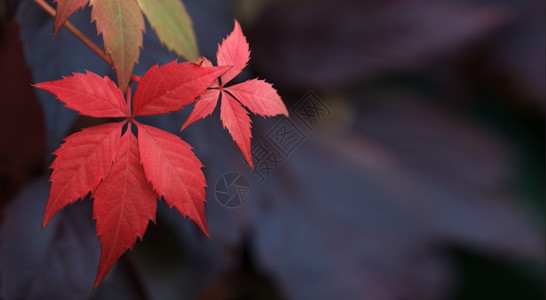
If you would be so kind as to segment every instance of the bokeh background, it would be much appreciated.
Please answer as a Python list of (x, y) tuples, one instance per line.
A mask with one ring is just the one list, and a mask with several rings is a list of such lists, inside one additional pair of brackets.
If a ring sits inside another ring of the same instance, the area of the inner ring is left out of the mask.
[[(206, 210), (211, 236), (207, 239), (196, 226), (161, 203), (156, 224), (150, 224), (144, 239), (122, 257), (98, 289), (92, 289), (100, 248), (92, 220), (91, 201), (81, 201), (61, 211), (43, 231), (40, 226), (48, 194), (48, 166), (64, 136), (94, 123), (63, 107), (52, 95), (32, 89), (31, 83), (51, 80), (86, 70), (114, 77), (110, 68), (64, 29), (53, 38), (53, 20), (29, 0), (0, 1), (0, 271), (0, 299), (360, 299), (383, 300), (406, 299), (544, 299), (544, 178), (545, 52), (545, 2), (541, 0), (297, 0), (184, 0), (194, 23), (201, 53), (214, 61), (217, 44), (233, 29), (233, 17), (239, 20), (253, 50), (250, 65), (238, 81), (258, 76), (273, 83), (289, 108), (299, 108), (310, 90), (324, 109), (314, 113), (313, 126), (307, 128), (293, 109), (290, 119), (305, 138), (285, 157), (267, 139), (282, 119), (253, 116), (253, 140), (268, 142), (270, 150), (283, 160), (262, 178), (245, 167), (235, 144), (221, 127), (218, 112), (181, 132), (204, 164), (208, 184)], [(227, 209), (215, 197), (215, 184), (227, 171), (239, 174), (248, 179), (250, 192), (245, 205)], [(151, 65), (175, 59), (162, 45), (148, 26), (136, 74), (142, 75)], [(143, 120), (174, 133), (189, 114), (189, 108), (176, 113)], [(73, 15), (70, 21), (100, 45), (88, 8)]]

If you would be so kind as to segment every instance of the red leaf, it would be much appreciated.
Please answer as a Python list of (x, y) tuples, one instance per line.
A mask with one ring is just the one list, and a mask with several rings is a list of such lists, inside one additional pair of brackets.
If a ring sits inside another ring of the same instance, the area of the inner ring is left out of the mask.
[(83, 7), (87, 4), (89, 0), (55, 0), (57, 4), (55, 19), (54, 24), (54, 34), (57, 34), (60, 29), (72, 14), (79, 9)]
[(178, 64), (174, 61), (159, 67), (156, 65), (149, 69), (140, 80), (135, 92), (134, 103), (134, 115), (139, 116), (161, 114), (179, 110), (184, 106), (193, 102), (195, 98), (204, 93), (214, 80), (224, 73), (230, 67), (200, 67), (197, 65), (186, 62)]
[(57, 96), (57, 99), (65, 103), (67, 107), (77, 111), (81, 114), (98, 118), (119, 117), (129, 116), (128, 108), (122, 93), (116, 85), (106, 76), (103, 78), (92, 72), (87, 71), (86, 74), (78, 73), (74, 73), (73, 76), (67, 76), (60, 80), (38, 83), (33, 86), (47, 91)]
[(43, 226), (45, 226), (57, 211), (81, 198), (83, 198), (90, 192), (94, 190), (107, 175), (114, 160), (120, 142), (121, 130), (123, 123), (109, 123), (84, 129), (67, 137), (64, 144), (54, 153), (57, 157), (51, 165), (53, 171), (50, 178), (51, 184), (50, 194), (44, 215)]
[(204, 208), (206, 183), (202, 170), (202, 164), (191, 150), (191, 146), (176, 136), (153, 127), (137, 123), (141, 159), (147, 178), (154, 188), (158, 195), (163, 197), (168, 205), (172, 208), (174, 206), (182, 215), (186, 215), (198, 225), (204, 233), (208, 236), (208, 231), (206, 223)]
[(227, 128), (230, 134), (242, 152), (246, 160), (252, 169), (254, 168), (250, 151), (251, 127), (251, 122), (247, 112), (241, 105), (225, 92), (222, 92), (221, 109), (221, 115), (220, 115), (224, 128)]
[(256, 114), (260, 115), (264, 117), (269, 116), (273, 116), (281, 114), (288, 116), (287, 110), (282, 100), (272, 85), (262, 80), (254, 79), (228, 87), (226, 91), (230, 92), (233, 96), (251, 111)]
[[(282, 100), (272, 85), (262, 80), (254, 79), (225, 88), (224, 86), (244, 69), (249, 59), (249, 53), (248, 44), (236, 20), (233, 32), (219, 45), (217, 55), (218, 65), (232, 65), (231, 69), (221, 76), (221, 85), (216, 81), (210, 86), (211, 90), (201, 96), (192, 112), (181, 128), (183, 130), (192, 123), (211, 114), (217, 102), (218, 94), (222, 94), (221, 108), (221, 118), (224, 128), (227, 128), (230, 134), (242, 152), (249, 165), (253, 168), (252, 158), (250, 152), (251, 122), (247, 112), (241, 105), (242, 104), (254, 113), (265, 117), (282, 114), (288, 117), (288, 112)], [(208, 66), (212, 65), (208, 59), (201, 57), (194, 64), (202, 66)]]
[(209, 115), (213, 112), (217, 104), (218, 99), (220, 94), (218, 90), (214, 89), (206, 91), (203, 95), (201, 95), (190, 115), (183, 125), (181, 131), (191, 124), (199, 119), (204, 118)]
[(235, 21), (234, 29), (230, 35), (222, 41), (222, 44), (218, 47), (217, 56), (217, 62), (218, 66), (227, 66), (229, 65), (234, 66), (221, 77), (223, 85), (230, 81), (240, 73), (246, 66), (249, 60), (250, 50), (246, 38), (243, 34), (239, 23)]
[[(219, 65), (232, 65), (231, 69), (221, 76), (221, 86), (211, 85), (212, 89), (200, 98), (191, 114), (183, 125), (181, 131), (196, 120), (211, 114), (216, 105), (218, 93), (222, 93), (221, 110), (221, 118), (224, 128), (227, 128), (230, 134), (242, 152), (249, 165), (253, 168), (252, 158), (250, 152), (251, 126), (247, 111), (235, 100), (239, 101), (251, 111), (264, 117), (282, 114), (288, 116), (288, 112), (282, 100), (272, 85), (262, 80), (255, 79), (225, 88), (224, 93), (224, 86), (244, 69), (249, 59), (249, 51), (248, 44), (238, 22), (235, 21), (234, 31), (218, 46), (217, 59)], [(212, 65), (206, 58), (199, 58), (196, 63), (202, 66)]]
[(157, 196), (148, 182), (141, 164), (137, 139), (129, 128), (122, 137), (115, 161), (107, 178), (99, 186), (94, 196), (94, 217), (96, 221), (97, 234), (99, 235), (102, 246), (101, 255), (95, 286), (96, 288), (107, 273), (121, 255), (128, 249), (132, 249), (137, 237), (142, 239), (148, 225), (149, 220), (155, 221), (157, 201)]
[(134, 64), (138, 60), (143, 38), (142, 34), (145, 28), (144, 19), (136, 0), (91, 0), (92, 10), (92, 18), (96, 23), (98, 33), (102, 34), (106, 53), (111, 56), (114, 67), (116, 70), (118, 86), (124, 91), (126, 90), (133, 70)]

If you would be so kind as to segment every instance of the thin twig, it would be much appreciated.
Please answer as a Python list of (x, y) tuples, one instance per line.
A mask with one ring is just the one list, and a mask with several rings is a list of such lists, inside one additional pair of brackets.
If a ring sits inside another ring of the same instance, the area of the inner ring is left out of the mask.
[[(102, 49), (94, 43), (72, 24), (67, 20), (63, 26), (69, 30), (73, 34), (81, 41), (100, 57), (108, 64), (111, 66), (113, 66), (112, 60), (109, 56), (105, 54), (104, 50)], [(53, 17), (55, 17), (56, 13), (55, 9), (43, 0), (32, 0)]]

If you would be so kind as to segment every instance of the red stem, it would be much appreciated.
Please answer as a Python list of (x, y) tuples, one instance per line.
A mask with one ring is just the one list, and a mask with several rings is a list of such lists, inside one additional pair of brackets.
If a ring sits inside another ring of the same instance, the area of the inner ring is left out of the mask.
[(131, 93), (132, 89), (130, 88), (128, 88), (126, 92), (126, 96), (127, 110), (128, 113), (127, 118), (130, 120), (128, 121), (132, 121), (133, 116), (131, 110), (132, 95)]

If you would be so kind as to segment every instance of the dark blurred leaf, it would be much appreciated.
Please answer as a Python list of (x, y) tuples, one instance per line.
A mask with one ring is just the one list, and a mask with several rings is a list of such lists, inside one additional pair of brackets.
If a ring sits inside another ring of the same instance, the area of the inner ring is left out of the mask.
[[(546, 2), (541, 0), (513, 1), (515, 0), (499, 0), (499, 2), (505, 3), (511, 5), (516, 13), (515, 21), (498, 34), (495, 40), (490, 44), (492, 52), (492, 65), (502, 71), (514, 82), (517, 89), (515, 100), (519, 102), (529, 99), (535, 103), (539, 104), (538, 108), (543, 108), (546, 100), (546, 70), (544, 66), (546, 65), (546, 42), (545, 38), (546, 34), (546, 20), (544, 12), (546, 11)], [(544, 114), (544, 108), (540, 113)]]
[(296, 89), (321, 88), (332, 88), (346, 85), (358, 79), (368, 79), (407, 69), (431, 62), (459, 50), (508, 21), (509, 12), (504, 6), (492, 5), (471, 5), (449, 0), (436, 1), (428, 0), (398, 1), (321, 0), (310, 2), (285, 2), (267, 9), (254, 28), (254, 33), (249, 37), (252, 53), (252, 61), (262, 74), (272, 82)]
[(44, 161), (45, 145), (45, 137), (44, 122), (40, 106), (30, 85), (30, 70), (26, 68), (22, 50), (22, 46), (18, 36), (19, 31), (16, 22), (12, 20), (0, 35), (0, 63), (3, 71), (0, 75), (0, 88), (3, 92), (0, 102), (3, 114), (0, 120), (0, 140), (3, 144), (0, 148), (0, 204), (5, 199), (11, 198), (23, 182), (29, 180), (32, 174), (42, 169)]
[(91, 207), (80, 202), (67, 208), (54, 218), (47, 228), (40, 230), (43, 213), (49, 190), (49, 185), (45, 177), (40, 177), (21, 192), (3, 212), (5, 217), (0, 229), (0, 297), (5, 300), (18, 299), (87, 299), (90, 294), (99, 256), (99, 245), (91, 220)]
[(526, 212), (523, 200), (514, 195), (513, 190), (516, 179), (514, 175), (517, 165), (512, 146), (491, 131), (477, 125), (452, 108), (428, 104), (432, 102), (417, 96), (413, 97), (399, 93), (392, 94), (384, 92), (382, 96), (378, 94), (365, 96), (368, 103), (360, 107), (357, 125), (360, 133), (378, 143), (385, 151), (395, 156), (396, 163), (409, 172), (408, 177), (416, 181), (415, 190), (428, 196), (411, 200), (412, 204), (417, 206), (416, 213), (427, 214), (426, 219), (432, 223), (427, 229), (438, 237), (452, 239), (455, 243), (479, 250), (492, 251), (509, 256), (516, 257), (521, 256), (539, 258), (543, 247), (538, 239), (538, 228), (532, 226), (540, 223), (533, 223), (530, 215)]
[(408, 97), (401, 94), (379, 96), (370, 95), (357, 100), (368, 103), (359, 110), (358, 125), (360, 133), (344, 130), (315, 135), (293, 153), (288, 164), (261, 190), (255, 191), (249, 203), (257, 261), (276, 278), (289, 298), (329, 299), (337, 297), (352, 299), (365, 297), (369, 299), (443, 299), (453, 288), (453, 270), (445, 249), (452, 244), (488, 255), (513, 260), (524, 258), (541, 261), (544, 249), (540, 232), (527, 220), (528, 216), (511, 196), (506, 184), (513, 166), (505, 146), (487, 133), (443, 109), (425, 104), (422, 99)]
[[(0, 89), (4, 90), (0, 102), (3, 114), (0, 120), (0, 138), (2, 145), (0, 152), (0, 163), (6, 163), (18, 168), (25, 169), (40, 168), (43, 162), (45, 138), (44, 136), (42, 111), (35, 97), (33, 89), (30, 85), (30, 71), (26, 68), (22, 50), (22, 46), (18, 38), (18, 28), (16, 22), (11, 22), (0, 40), (0, 63), (3, 67), (3, 71), (0, 75)], [(20, 119), (24, 115), (25, 119)]]

